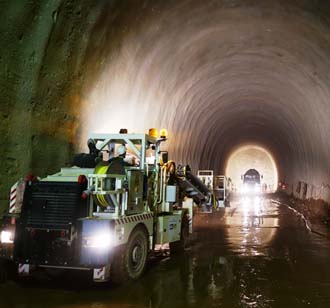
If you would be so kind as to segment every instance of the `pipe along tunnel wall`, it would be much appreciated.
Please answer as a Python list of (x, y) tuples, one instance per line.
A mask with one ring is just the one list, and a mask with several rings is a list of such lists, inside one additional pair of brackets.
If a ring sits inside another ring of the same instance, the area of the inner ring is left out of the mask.
[(216, 173), (224, 173), (224, 164), (233, 150), (243, 144), (257, 144), (267, 149), (276, 161), (279, 179), (287, 183), (290, 191), (297, 193), (298, 182), (308, 183), (306, 196), (330, 201), (328, 185), (330, 181), (330, 121), (330, 6), (328, 1), (281, 0), (275, 1), (112, 1), (5, 1), (0, 4), (1, 23), (0, 80), (1, 102), (0, 106), (1, 132), (0, 189), (1, 208), (5, 207), (9, 188), (15, 180), (31, 171), (41, 176), (55, 171), (63, 165), (69, 164), (74, 150), (80, 149), (90, 131), (116, 131), (123, 126), (136, 133), (151, 127), (167, 127), (170, 133), (169, 149), (171, 158), (179, 162), (191, 164), (193, 168), (214, 169)]

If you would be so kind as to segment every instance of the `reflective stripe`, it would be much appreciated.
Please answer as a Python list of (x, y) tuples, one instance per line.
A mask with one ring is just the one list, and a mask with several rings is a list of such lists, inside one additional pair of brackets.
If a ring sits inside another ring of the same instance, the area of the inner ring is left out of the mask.
[(17, 182), (11, 187), (11, 191), (10, 192), (12, 193), (16, 192), (17, 186), (18, 186), (18, 182)]
[(153, 217), (153, 213), (150, 213), (146, 214), (141, 214), (128, 217), (127, 217), (120, 219), (116, 220), (116, 225), (120, 225), (130, 223), (137, 222), (145, 220), (152, 219)]
[(12, 213), (15, 209), (17, 193), (18, 182), (17, 182), (11, 187), (10, 194), (9, 211), (9, 213)]
[(11, 194), (15, 193), (17, 190), (17, 185), (12, 191), (11, 189)]

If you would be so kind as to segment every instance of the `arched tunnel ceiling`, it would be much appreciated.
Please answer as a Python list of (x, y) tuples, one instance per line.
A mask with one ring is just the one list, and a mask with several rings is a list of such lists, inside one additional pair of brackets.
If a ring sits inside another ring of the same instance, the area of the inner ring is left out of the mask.
[[(146, 129), (150, 126), (168, 126), (175, 139), (170, 148), (177, 160), (190, 162), (196, 167), (223, 170), (223, 162), (234, 147), (242, 143), (252, 142), (262, 144), (273, 152), (283, 172), (299, 171), (301, 177), (309, 177), (307, 166), (311, 166), (313, 172), (324, 170), (324, 162), (319, 155), (328, 151), (327, 136), (324, 132), (324, 111), (329, 112), (329, 93), (330, 45), (328, 25), (310, 11), (276, 1), (263, 5), (236, 1), (236, 5), (217, 2), (206, 2), (187, 1), (176, 4), (154, 6), (154, 13), (139, 24), (140, 28), (131, 30), (122, 41), (121, 48), (105, 67), (95, 89), (89, 100), (93, 102), (96, 109), (103, 110), (104, 120), (110, 117), (112, 108), (121, 110), (117, 114), (120, 125), (128, 125), (135, 129)], [(92, 118), (88, 130), (99, 129), (99, 118)], [(133, 123), (125, 123), (125, 115), (132, 110), (128, 118)], [(111, 49), (108, 42), (103, 47)]]
[[(217, 172), (223, 172), (225, 162), (231, 152), (239, 146), (250, 143), (262, 146), (272, 153), (278, 165), (280, 177), (291, 183), (300, 180), (318, 185), (322, 182), (329, 182), (329, 160), (330, 144), (328, 138), (330, 111), (330, 5), (324, 1), (201, 1), (188, 0), (184, 1), (71, 1), (46, 2), (21, 5), (8, 2), (3, 9), (10, 14), (2, 40), (8, 47), (0, 59), (8, 74), (1, 79), (3, 93), (8, 95), (4, 106), (3, 127), (9, 131), (7, 141), (12, 145), (6, 154), (9, 158), (18, 151), (30, 148), (23, 167), (12, 161), (16, 173), (29, 169), (46, 172), (67, 161), (73, 145), (78, 146), (91, 131), (112, 131), (124, 127), (136, 132), (153, 127), (167, 127), (171, 138), (169, 148), (172, 157), (179, 162), (189, 163), (195, 168), (213, 168)], [(24, 126), (20, 121), (21, 111), (11, 116), (11, 104), (19, 111), (25, 103)], [(65, 150), (59, 158), (49, 159), (59, 147)], [(28, 140), (22, 147), (19, 141)]]

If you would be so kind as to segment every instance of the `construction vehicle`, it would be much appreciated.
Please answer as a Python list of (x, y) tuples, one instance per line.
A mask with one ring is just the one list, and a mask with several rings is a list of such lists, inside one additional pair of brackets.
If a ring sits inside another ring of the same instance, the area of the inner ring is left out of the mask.
[(226, 176), (222, 175), (217, 175), (219, 176), (215, 176), (214, 183), (214, 193), (217, 204), (217, 207), (220, 208), (229, 207), (230, 203), (230, 191), (231, 193), (230, 184), (231, 182)]
[(247, 194), (251, 194), (260, 193), (261, 191), (261, 179), (264, 177), (255, 169), (250, 169), (246, 171), (244, 175), (242, 175), (243, 185), (243, 193)]
[[(193, 209), (194, 203), (201, 203), (208, 200), (210, 192), (200, 183), (193, 183), (196, 178), (189, 173), (189, 167), (183, 167), (178, 173), (174, 161), (168, 161), (168, 153), (161, 151), (161, 144), (167, 140), (167, 132), (162, 129), (160, 137), (155, 129), (151, 129), (148, 134), (129, 134), (124, 129), (118, 134), (92, 134), (88, 142), (90, 153), (79, 155), (75, 167), (62, 168), (60, 172), (41, 179), (30, 175), (24, 180), (19, 181), (11, 188), (9, 211), (3, 221), (0, 252), (2, 259), (9, 261), (16, 266), (18, 275), (22, 276), (29, 275), (36, 269), (66, 269), (92, 271), (94, 281), (106, 281), (110, 279), (117, 283), (139, 278), (144, 272), (149, 255), (162, 245), (168, 244), (172, 252), (182, 250), (192, 229)], [(129, 166), (117, 160), (108, 160), (115, 154), (115, 149), (124, 145), (136, 156), (136, 165)]]
[(215, 208), (221, 208), (228, 207), (230, 203), (229, 204), (229, 200), (231, 181), (227, 177), (223, 175), (219, 175), (215, 176), (213, 170), (198, 170), (197, 177), (201, 180), (203, 184), (207, 186), (208, 190), (212, 192), (212, 194), (213, 204)]
[(213, 170), (198, 170), (197, 175), (198, 178), (202, 181), (204, 185), (206, 185), (209, 190), (212, 191), (214, 187), (214, 174)]

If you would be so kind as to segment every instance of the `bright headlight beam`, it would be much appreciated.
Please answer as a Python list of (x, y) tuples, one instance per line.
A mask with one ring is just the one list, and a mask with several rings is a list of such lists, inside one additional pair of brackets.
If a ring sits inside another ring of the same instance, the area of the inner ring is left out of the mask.
[(1, 231), (0, 239), (1, 243), (13, 243), (13, 236), (12, 232), (3, 230), (4, 231)]
[(242, 191), (244, 193), (249, 193), (250, 191), (249, 187), (246, 183), (245, 185), (244, 183)]
[(100, 233), (87, 237), (85, 240), (85, 246), (87, 247), (99, 249), (106, 249), (110, 248), (113, 244), (113, 237), (111, 233)]
[[(266, 184), (267, 192), (272, 192), (277, 189), (278, 177), (278, 172), (275, 159), (270, 151), (260, 145), (254, 144), (246, 144), (234, 149), (228, 156), (226, 163), (225, 173), (227, 177), (230, 177), (236, 188), (239, 192), (244, 192), (244, 184), (241, 177), (249, 169), (255, 168), (263, 177), (260, 184)], [(259, 192), (261, 192), (261, 186), (259, 185)], [(251, 188), (253, 193), (255, 191)]]

